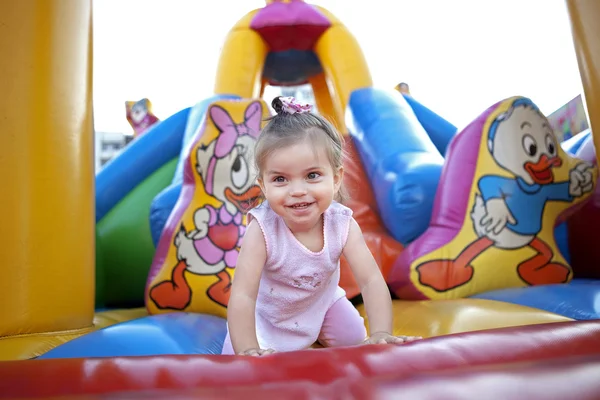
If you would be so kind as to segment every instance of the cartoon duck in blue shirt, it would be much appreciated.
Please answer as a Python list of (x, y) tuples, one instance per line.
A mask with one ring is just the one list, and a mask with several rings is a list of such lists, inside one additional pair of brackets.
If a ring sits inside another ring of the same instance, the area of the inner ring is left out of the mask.
[(551, 261), (554, 255), (552, 248), (537, 236), (541, 231), (545, 205), (550, 201), (572, 202), (575, 198), (593, 190), (592, 166), (583, 161), (570, 171), (568, 181), (555, 182), (553, 168), (560, 167), (563, 162), (559, 156), (556, 138), (546, 118), (528, 98), (518, 98), (509, 110), (496, 118), (489, 128), (488, 149), (497, 165), (511, 173), (512, 177), (485, 175), (480, 178), (471, 217), (478, 238), (467, 246), (456, 259), (427, 261), (417, 267), (420, 283), (439, 292), (451, 290), (470, 281), (474, 272), (470, 263), (487, 249), (493, 246), (500, 249), (513, 250), (528, 246), (537, 253), (517, 265), (517, 273), (524, 282), (530, 285), (567, 282), (570, 272), (567, 266)]

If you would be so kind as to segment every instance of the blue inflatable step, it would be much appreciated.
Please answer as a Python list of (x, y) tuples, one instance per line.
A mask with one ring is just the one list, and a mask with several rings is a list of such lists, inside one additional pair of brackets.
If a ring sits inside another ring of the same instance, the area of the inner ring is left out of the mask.
[(212, 315), (187, 313), (169, 313), (167, 314), (155, 315), (124, 322), (95, 331), (59, 346), (42, 355), (38, 359), (74, 358), (87, 357), (149, 356), (164, 355), (205, 354), (220, 354), (226, 334), (226, 320)]
[(480, 294), (472, 297), (474, 298), (494, 300), (536, 308), (547, 311), (577, 320), (587, 320), (600, 319), (600, 281), (596, 280), (574, 280), (567, 284), (544, 285), (520, 288), (513, 288), (494, 291)]

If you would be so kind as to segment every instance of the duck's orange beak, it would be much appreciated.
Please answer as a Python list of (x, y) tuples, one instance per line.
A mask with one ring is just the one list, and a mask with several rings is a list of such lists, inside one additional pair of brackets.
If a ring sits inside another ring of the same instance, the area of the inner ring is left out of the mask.
[(225, 194), (226, 198), (236, 206), (240, 212), (244, 213), (253, 207), (256, 206), (256, 202), (261, 194), (261, 190), (259, 186), (255, 185), (250, 187), (247, 191), (239, 195), (233, 192), (230, 188), (225, 188)]
[(549, 184), (554, 181), (554, 177), (552, 169), (554, 167), (560, 167), (562, 164), (562, 160), (557, 156), (550, 158), (546, 154), (542, 155), (537, 163), (527, 162), (525, 163), (524, 167), (531, 177), (535, 183), (540, 184)]

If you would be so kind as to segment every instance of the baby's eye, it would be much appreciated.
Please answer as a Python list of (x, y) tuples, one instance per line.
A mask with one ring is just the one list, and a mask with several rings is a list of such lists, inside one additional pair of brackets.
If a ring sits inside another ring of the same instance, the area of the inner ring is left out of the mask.
[(278, 176), (273, 179), (273, 182), (281, 183), (285, 182), (285, 178), (281, 176)]
[(308, 174), (307, 177), (310, 180), (317, 179), (320, 175), (320, 174), (316, 172), (312, 172)]

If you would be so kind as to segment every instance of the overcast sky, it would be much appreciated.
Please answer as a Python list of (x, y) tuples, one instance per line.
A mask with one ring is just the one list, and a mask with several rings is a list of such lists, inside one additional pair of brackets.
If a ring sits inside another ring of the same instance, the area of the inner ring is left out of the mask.
[[(424, 104), (456, 125), (463, 126), (496, 101), (516, 94), (530, 97), (548, 114), (582, 92), (564, 0), (505, 0), (501, 1), (461, 0), (310, 0), (329, 9), (354, 33), (365, 54), (376, 86), (391, 88), (400, 81), (409, 82), (413, 95)], [(198, 0), (94, 0), (94, 100), (96, 129), (100, 131), (132, 132), (125, 118), (125, 101), (147, 97), (153, 102), (155, 113), (162, 119), (211, 95), (218, 56), (225, 36), (233, 24), (248, 11), (265, 5), (263, 0), (202, 1)]]

